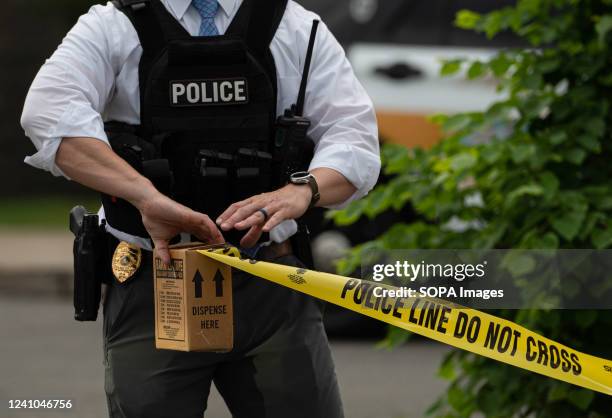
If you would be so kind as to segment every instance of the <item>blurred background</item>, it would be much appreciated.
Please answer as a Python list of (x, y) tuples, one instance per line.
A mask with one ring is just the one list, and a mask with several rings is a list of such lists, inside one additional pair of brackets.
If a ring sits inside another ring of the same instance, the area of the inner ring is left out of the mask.
[[(100, 323), (77, 323), (71, 318), (72, 238), (67, 228), (68, 211), (76, 204), (83, 204), (90, 210), (97, 209), (97, 195), (74, 183), (50, 175), (25, 165), (22, 159), (35, 151), (19, 125), (21, 110), (28, 87), (43, 61), (49, 57), (76, 19), (96, 2), (85, 0), (5, 0), (0, 18), (0, 80), (0, 128), (3, 136), (0, 162), (4, 181), (0, 194), (0, 300), (1, 325), (0, 380), (1, 417), (59, 416), (106, 417), (103, 381)], [(426, 118), (432, 114), (483, 110), (499, 97), (493, 79), (485, 78), (469, 81), (460, 75), (443, 79), (439, 76), (441, 60), (459, 58), (486, 59), (502, 48), (521, 44), (512, 35), (502, 34), (493, 40), (455, 27), (453, 23), (457, 11), (465, 8), (482, 12), (508, 5), (513, 1), (463, 0), (299, 0), (305, 7), (319, 13), (344, 46), (357, 74), (374, 101), (379, 120), (381, 141), (408, 147), (430, 147), (441, 138), (440, 130)], [(419, 417), (446, 388), (446, 383), (436, 377), (438, 366), (447, 350), (444, 346), (416, 338), (392, 351), (376, 348), (376, 342), (385, 334), (381, 324), (330, 307), (327, 320), (346, 409), (347, 417)], [(398, 220), (409, 221), (415, 216), (408, 206), (399, 211), (391, 211), (343, 228), (334, 226), (319, 213), (313, 229), (315, 255), (318, 269), (332, 271), (336, 260), (350, 247), (375, 238)], [(71, 399), (74, 407), (71, 411), (11, 411), (7, 409), (7, 399)], [(228, 416), (218, 395), (213, 394), (209, 416), (218, 417)]]

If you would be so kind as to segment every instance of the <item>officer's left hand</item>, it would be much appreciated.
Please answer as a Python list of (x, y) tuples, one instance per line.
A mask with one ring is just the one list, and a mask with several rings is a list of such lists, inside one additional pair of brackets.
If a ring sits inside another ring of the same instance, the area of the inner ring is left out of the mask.
[[(223, 231), (228, 231), (232, 229), (243, 230), (249, 229), (240, 242), (241, 247), (249, 248), (255, 245), (263, 232), (268, 232), (283, 221), (290, 219), (296, 219), (302, 216), (309, 207), (312, 193), (310, 187), (299, 185), (288, 184), (284, 187), (273, 192), (260, 194), (231, 205), (220, 215), (216, 221)], [(259, 209), (265, 209), (270, 217), (266, 220)]]

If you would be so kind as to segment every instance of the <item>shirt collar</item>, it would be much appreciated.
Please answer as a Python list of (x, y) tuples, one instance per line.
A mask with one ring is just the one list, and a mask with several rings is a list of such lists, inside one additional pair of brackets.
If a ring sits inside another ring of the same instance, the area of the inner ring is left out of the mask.
[[(193, 0), (166, 0), (166, 2), (170, 7), (178, 20), (182, 19), (187, 10), (191, 4)], [(232, 14), (236, 5), (237, 0), (217, 0), (221, 8), (228, 17)]]

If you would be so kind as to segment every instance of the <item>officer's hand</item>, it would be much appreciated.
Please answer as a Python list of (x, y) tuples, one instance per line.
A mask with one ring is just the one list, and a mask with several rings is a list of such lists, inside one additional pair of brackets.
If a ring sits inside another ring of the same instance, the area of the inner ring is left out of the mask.
[(146, 199), (139, 207), (144, 225), (153, 240), (156, 254), (166, 265), (171, 263), (168, 247), (169, 240), (183, 232), (192, 234), (205, 243), (210, 244), (220, 244), (225, 242), (221, 232), (208, 216), (194, 211), (157, 192), (151, 197)]
[[(290, 184), (273, 192), (261, 194), (233, 204), (220, 215), (216, 222), (224, 232), (234, 228), (238, 230), (249, 230), (242, 239), (240, 243), (244, 248), (249, 248), (255, 245), (263, 232), (268, 232), (283, 221), (290, 219), (296, 219), (302, 216), (309, 207), (312, 193), (310, 187)], [(269, 216), (267, 221), (259, 209), (265, 209)]]

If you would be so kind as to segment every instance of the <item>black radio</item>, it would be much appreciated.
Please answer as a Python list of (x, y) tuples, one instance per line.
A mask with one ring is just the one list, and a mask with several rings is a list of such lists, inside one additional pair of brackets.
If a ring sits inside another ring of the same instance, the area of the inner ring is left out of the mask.
[(288, 182), (289, 176), (295, 172), (307, 170), (314, 154), (314, 143), (307, 133), (312, 121), (303, 116), (306, 89), (319, 20), (314, 20), (311, 32), (297, 103), (285, 110), (284, 114), (277, 119), (273, 155), (274, 153), (275, 176), (278, 181), (277, 187), (282, 187)]
[(314, 142), (307, 136), (307, 132), (311, 124), (310, 120), (304, 117), (295, 114), (295, 105), (291, 109), (287, 109), (284, 114), (277, 119), (274, 147), (276, 170), (276, 177), (278, 181), (277, 188), (283, 186), (287, 183), (289, 176), (295, 172), (307, 170), (314, 153)]

